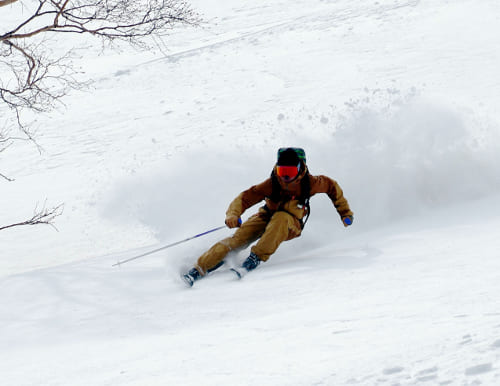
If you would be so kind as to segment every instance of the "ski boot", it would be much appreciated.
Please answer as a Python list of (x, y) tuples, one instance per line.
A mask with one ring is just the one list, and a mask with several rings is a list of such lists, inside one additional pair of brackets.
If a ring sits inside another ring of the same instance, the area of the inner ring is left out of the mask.
[[(194, 282), (202, 278), (203, 277), (200, 273), (196, 268), (192, 268), (187, 274), (182, 275), (182, 278), (188, 286), (192, 287), (194, 284)], [(221, 261), (215, 266), (207, 271), (207, 273), (210, 273), (214, 271), (220, 267), (224, 264), (224, 261)]]
[(247, 272), (248, 272), (254, 269), (259, 265), (261, 261), (260, 259), (255, 253), (251, 252), (249, 256), (242, 264), (242, 268), (245, 268)]
[(198, 270), (196, 268), (192, 268), (189, 272), (181, 276), (185, 283), (190, 287), (192, 287), (195, 281), (198, 280), (202, 277)]
[(247, 273), (254, 269), (259, 265), (261, 261), (259, 257), (255, 254), (252, 251), (249, 256), (244, 262), (243, 262), (241, 267), (237, 269), (235, 268), (231, 268), (231, 271), (235, 273), (238, 279), (242, 279), (246, 274)]

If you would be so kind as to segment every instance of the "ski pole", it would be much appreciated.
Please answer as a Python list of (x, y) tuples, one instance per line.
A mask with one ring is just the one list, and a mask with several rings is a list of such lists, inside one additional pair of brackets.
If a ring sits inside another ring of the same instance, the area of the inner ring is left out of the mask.
[(216, 228), (215, 228), (180, 241), (170, 244), (136, 256), (127, 259), (122, 261), (118, 261), (118, 262), (111, 266), (115, 266), (120, 265), (125, 263), (157, 252), (174, 246), (188, 241), (205, 235), (219, 230), (224, 228), (227, 226), (221, 226)]

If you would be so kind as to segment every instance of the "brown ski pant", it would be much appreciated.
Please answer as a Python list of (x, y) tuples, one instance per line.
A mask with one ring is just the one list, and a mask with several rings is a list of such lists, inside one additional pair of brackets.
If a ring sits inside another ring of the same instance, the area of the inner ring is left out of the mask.
[(250, 250), (255, 254), (263, 261), (267, 261), (269, 258), (277, 249), (282, 242), (300, 236), (301, 232), (300, 220), (285, 211), (277, 211), (271, 217), (262, 208), (259, 212), (252, 216), (239, 227), (232, 236), (219, 241), (206, 252), (200, 256), (195, 266), (203, 276), (211, 269), (221, 262), (230, 251), (237, 251), (246, 248), (249, 244), (258, 239), (258, 242)]

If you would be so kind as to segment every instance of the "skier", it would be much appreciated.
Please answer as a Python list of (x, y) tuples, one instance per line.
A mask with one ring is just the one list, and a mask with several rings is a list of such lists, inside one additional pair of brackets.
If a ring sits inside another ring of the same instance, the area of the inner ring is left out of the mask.
[[(309, 198), (318, 193), (326, 193), (335, 207), (345, 227), (350, 226), (353, 221), (353, 213), (350, 208), (341, 188), (336, 181), (326, 176), (321, 175), (317, 176), (310, 175), (306, 163), (306, 158), (304, 150), (300, 148), (279, 148), (277, 162), (273, 169), (270, 178), (259, 184), (253, 186), (239, 194), (231, 203), (226, 213), (225, 224), (230, 228), (238, 228), (233, 235), (218, 242), (198, 258), (196, 265), (182, 276), (185, 282), (190, 286), (197, 280), (221, 266), (227, 254), (231, 251), (237, 251), (245, 248), (253, 242), (258, 240), (256, 244), (252, 246), (250, 254), (243, 263), (240, 270), (235, 271), (240, 276), (239, 272), (248, 272), (254, 269), (262, 262), (267, 261), (283, 241), (290, 240), (300, 235), (310, 212), (309, 203)], [(247, 209), (265, 199), (265, 204), (258, 211), (242, 224), (240, 217)]]

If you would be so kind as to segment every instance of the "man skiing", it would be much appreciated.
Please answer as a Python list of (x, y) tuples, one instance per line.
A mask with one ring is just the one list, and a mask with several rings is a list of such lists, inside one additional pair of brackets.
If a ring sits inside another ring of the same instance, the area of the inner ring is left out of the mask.
[[(348, 202), (343, 196), (343, 192), (337, 182), (326, 176), (314, 176), (309, 174), (304, 150), (299, 148), (280, 148), (278, 152), (277, 162), (273, 169), (270, 178), (259, 184), (253, 186), (239, 194), (231, 203), (226, 213), (225, 224), (230, 228), (238, 228), (233, 235), (218, 242), (202, 255), (198, 259), (194, 267), (181, 277), (191, 287), (195, 281), (221, 266), (226, 255), (231, 251), (237, 251), (245, 248), (253, 242), (258, 240), (256, 244), (252, 246), (250, 254), (242, 264), (241, 271), (234, 270), (240, 276), (240, 272), (248, 272), (254, 269), (262, 262), (267, 261), (283, 241), (292, 240), (300, 235), (309, 214), (309, 198), (318, 193), (327, 193), (346, 227), (351, 225), (353, 221), (353, 213), (350, 209)], [(242, 224), (240, 217), (247, 209), (265, 199), (265, 204), (258, 211)]]

